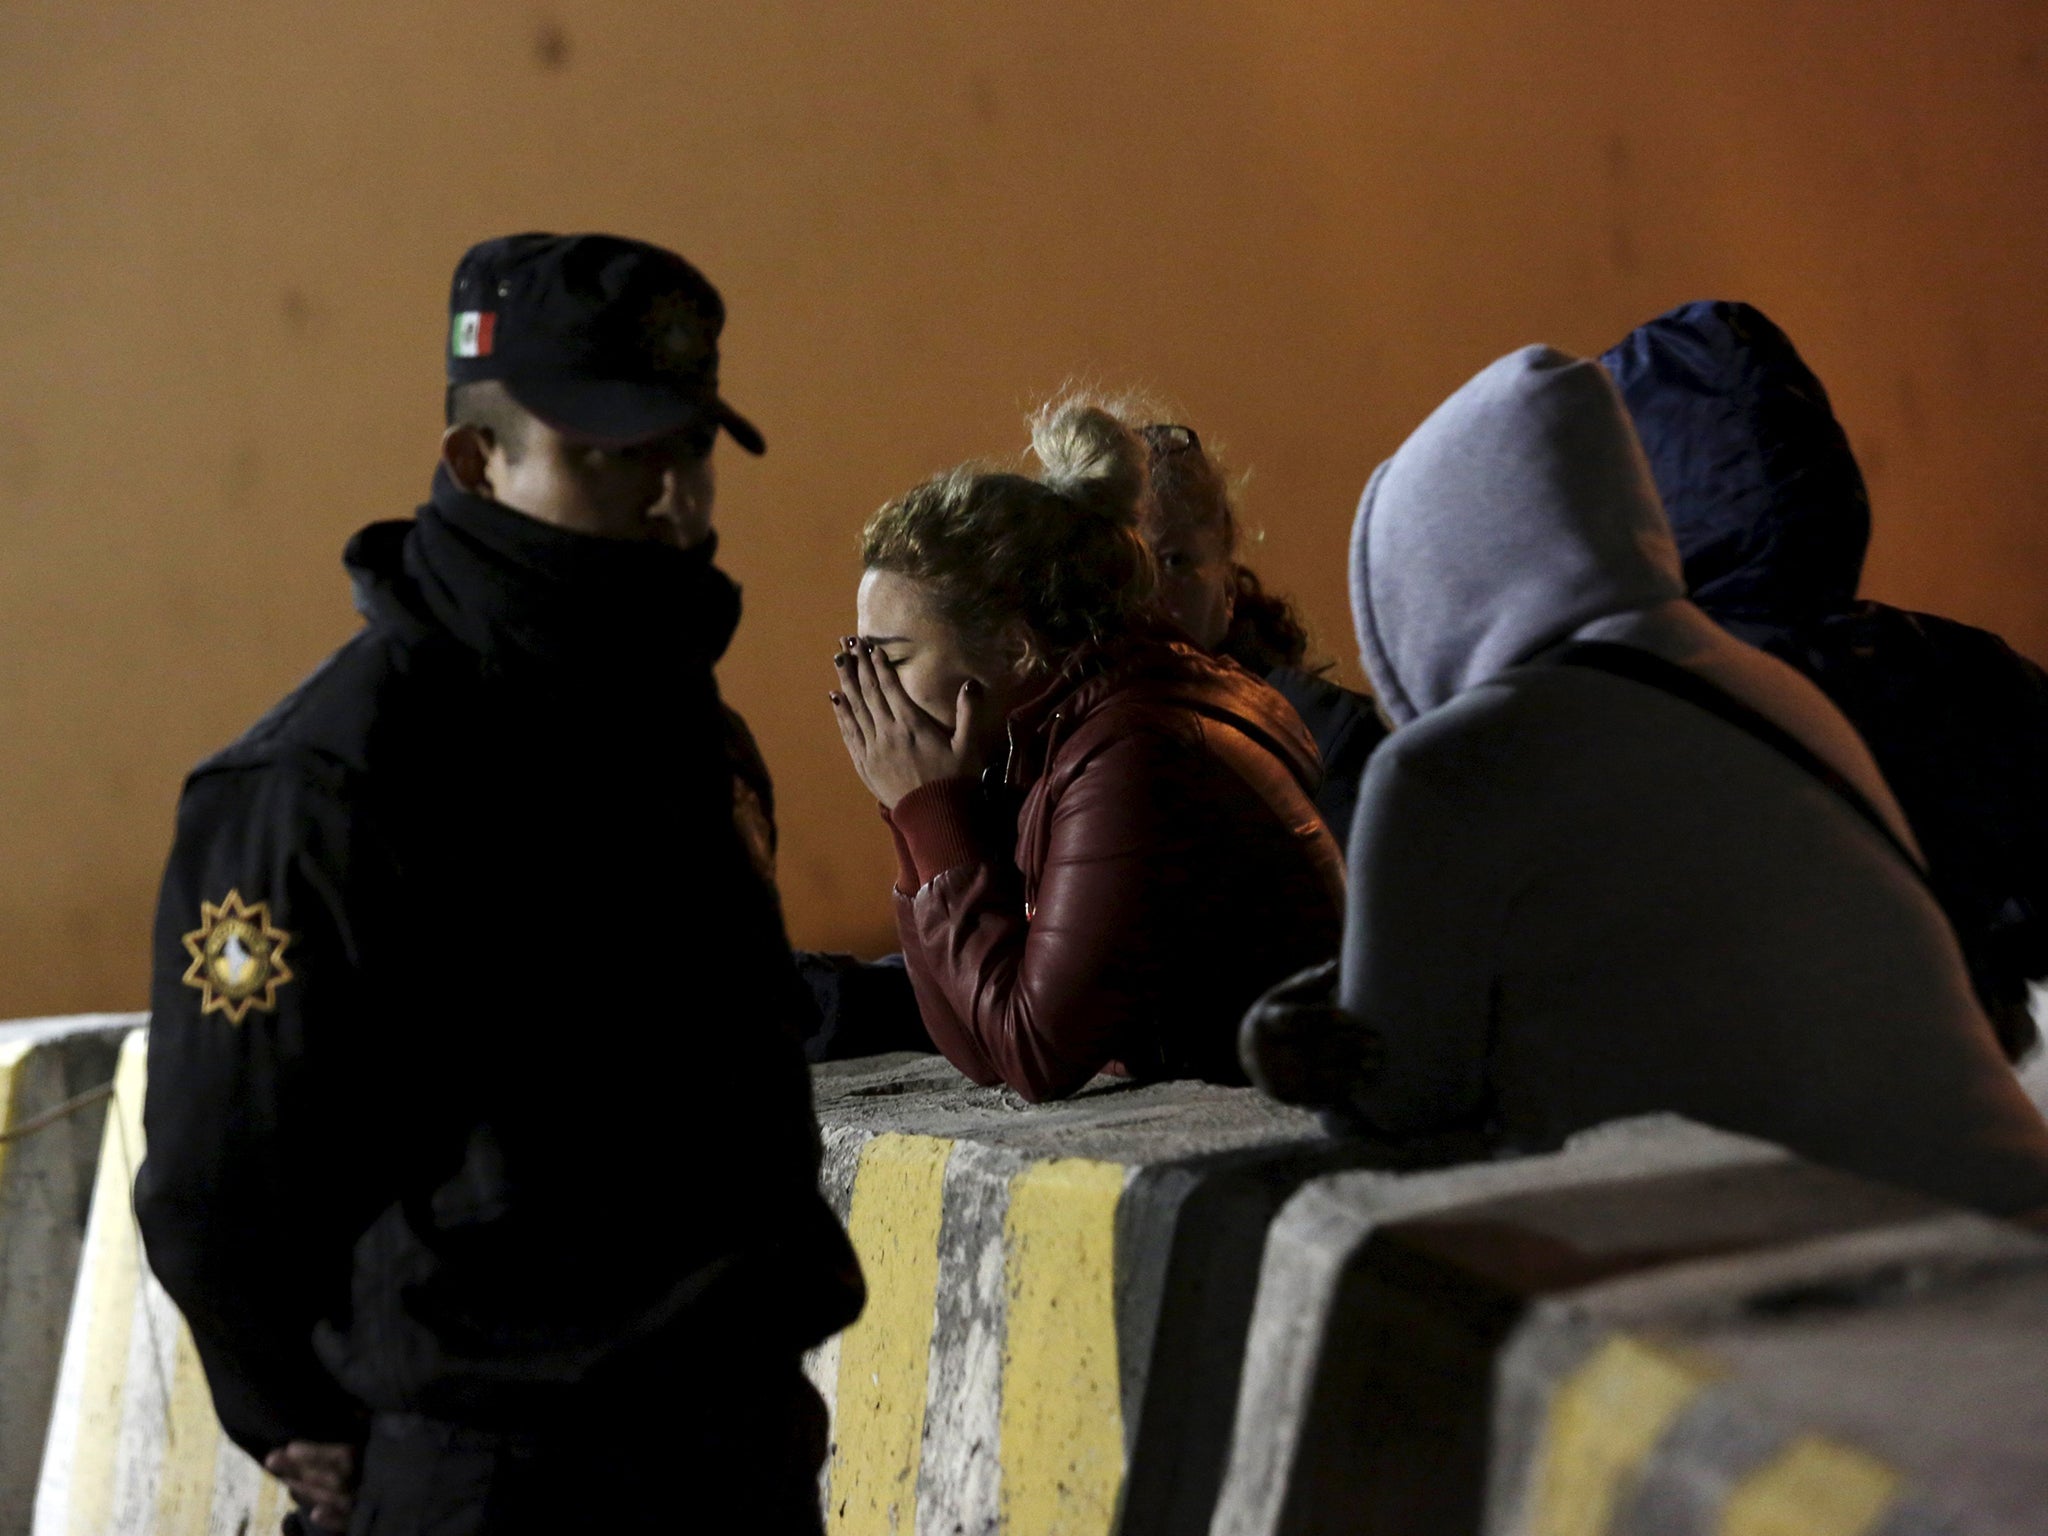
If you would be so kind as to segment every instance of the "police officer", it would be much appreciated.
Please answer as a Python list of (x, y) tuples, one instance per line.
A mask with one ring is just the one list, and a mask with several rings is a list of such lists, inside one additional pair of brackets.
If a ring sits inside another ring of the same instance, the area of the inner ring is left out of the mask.
[(805, 1014), (769, 872), (772, 832), (766, 775), (712, 676), (739, 618), (739, 590), (714, 564), (712, 448), (720, 432), (757, 455), (763, 439), (717, 392), (720, 295), (673, 252), (611, 236), (526, 234), (474, 246), (455, 272), (447, 346), (448, 424), (430, 499), (413, 518), (365, 527), (344, 553), (365, 627), (298, 689), (187, 779), (156, 921), (146, 1159), (136, 1195), (151, 1264), (190, 1322), (221, 1421), (237, 1443), (287, 1477), (315, 1524), (386, 1534), (666, 1528), (815, 1531), (823, 1409), (799, 1372), (799, 1354), (858, 1313), (859, 1270), (816, 1185), (818, 1142), (796, 1031)]

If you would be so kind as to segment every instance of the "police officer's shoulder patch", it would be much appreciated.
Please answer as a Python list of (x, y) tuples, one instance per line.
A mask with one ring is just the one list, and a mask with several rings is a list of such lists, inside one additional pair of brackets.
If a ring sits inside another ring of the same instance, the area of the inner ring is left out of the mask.
[(182, 935), (183, 945), (193, 958), (181, 981), (202, 994), (201, 1014), (222, 1012), (231, 1024), (239, 1025), (251, 1010), (274, 1012), (278, 989), (294, 978), (283, 958), (291, 933), (272, 925), (267, 902), (244, 903), (237, 889), (231, 889), (221, 903), (201, 902), (201, 927)]

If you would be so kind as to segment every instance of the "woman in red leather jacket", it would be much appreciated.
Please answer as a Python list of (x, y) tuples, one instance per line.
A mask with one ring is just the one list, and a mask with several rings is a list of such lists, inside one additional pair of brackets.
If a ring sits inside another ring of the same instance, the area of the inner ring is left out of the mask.
[(889, 821), (900, 858), (895, 897), (899, 935), (924, 1024), (938, 1048), (976, 1083), (1005, 1083), (1033, 1102), (1072, 1094), (1097, 1073), (1242, 1082), (1234, 1041), (1242, 1012), (1264, 988), (1331, 953), (1340, 939), (1343, 859), (1311, 800), (1321, 772), (1311, 738), (1284, 698), (1234, 663), (1207, 655), (1156, 618), (1156, 566), (1137, 528), (1147, 492), (1145, 442), (1108, 412), (1077, 402), (1046, 411), (1033, 426), (1041, 479), (969, 466), (937, 476), (883, 507), (864, 529), (857, 634), (842, 643), (832, 704), (852, 762)]

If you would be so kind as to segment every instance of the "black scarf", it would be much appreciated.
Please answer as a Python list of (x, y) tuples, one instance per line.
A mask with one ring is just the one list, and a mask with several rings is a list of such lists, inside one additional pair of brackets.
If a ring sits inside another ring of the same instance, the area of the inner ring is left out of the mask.
[(419, 508), (402, 547), (403, 573), (434, 620), (499, 670), (527, 663), (582, 672), (593, 669), (624, 682), (650, 668), (669, 672), (680, 665), (709, 669), (725, 651), (740, 620), (740, 588), (714, 565), (716, 534), (686, 551), (651, 542), (608, 539), (558, 528), (461, 489), (442, 465), (436, 472), (430, 500)]

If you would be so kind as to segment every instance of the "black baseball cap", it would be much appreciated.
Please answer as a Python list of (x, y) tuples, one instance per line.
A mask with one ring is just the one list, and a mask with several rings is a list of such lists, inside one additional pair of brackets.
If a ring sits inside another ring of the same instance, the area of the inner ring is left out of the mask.
[(621, 446), (667, 435), (699, 421), (712, 432), (721, 427), (750, 454), (766, 448), (760, 431), (718, 397), (718, 340), (726, 314), (712, 283), (679, 255), (651, 244), (611, 235), (526, 233), (484, 241), (467, 251), (456, 268), (451, 291), (446, 373), (450, 386), (495, 379), (524, 407), (549, 425), (579, 438)]

